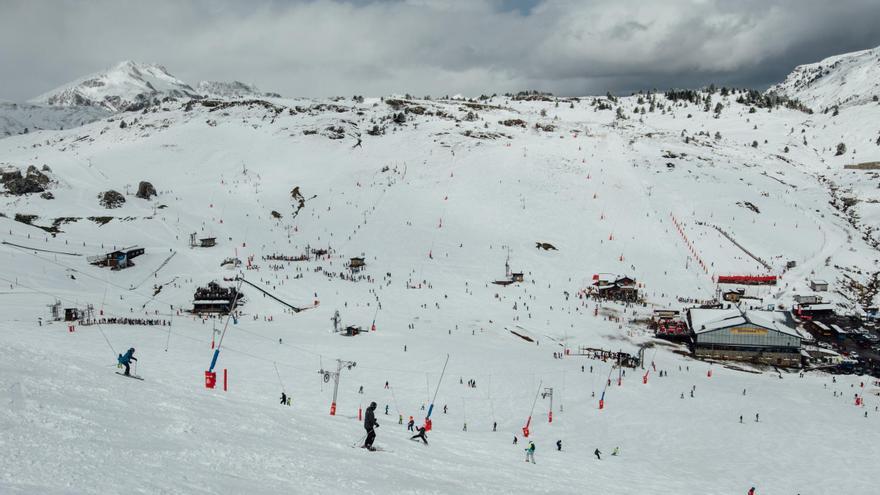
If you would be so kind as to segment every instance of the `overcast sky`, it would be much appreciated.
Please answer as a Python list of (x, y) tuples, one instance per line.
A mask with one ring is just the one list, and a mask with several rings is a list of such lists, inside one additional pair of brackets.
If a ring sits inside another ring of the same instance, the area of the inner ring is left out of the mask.
[(537, 88), (562, 95), (625, 93), (639, 89), (701, 86), (711, 83), (763, 88), (783, 78), (795, 65), (816, 61), (829, 55), (880, 46), (880, 0), (457, 0), (169, 1), (80, 1), (0, 0), (0, 99), (24, 101), (64, 83), (128, 59), (162, 64), (174, 75), (193, 85), (202, 80), (240, 80), (286, 96), (379, 95), (408, 92), (419, 95), (463, 94), (469, 96)]

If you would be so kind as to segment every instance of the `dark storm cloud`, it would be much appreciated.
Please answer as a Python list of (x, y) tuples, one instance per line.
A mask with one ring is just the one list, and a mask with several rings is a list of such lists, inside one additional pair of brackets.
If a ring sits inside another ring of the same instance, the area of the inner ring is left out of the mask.
[(0, 98), (24, 101), (62, 83), (127, 59), (164, 64), (170, 72), (193, 85), (200, 80), (242, 80), (287, 95), (317, 96), (405, 92), (435, 95), (461, 93), (469, 95), (533, 88), (564, 94), (623, 92), (639, 89), (701, 86), (709, 83), (763, 87), (784, 77), (795, 65), (816, 61), (832, 54), (880, 46), (880, 2), (873, 0), (590, 0), (473, 0), (237, 1), (46, 1), (0, 0)]

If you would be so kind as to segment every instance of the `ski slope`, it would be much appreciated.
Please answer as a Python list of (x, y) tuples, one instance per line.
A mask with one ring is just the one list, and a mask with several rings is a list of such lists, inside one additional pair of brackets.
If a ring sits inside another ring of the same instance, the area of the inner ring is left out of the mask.
[[(879, 456), (878, 388), (870, 377), (837, 376), (705, 363), (682, 355), (682, 349), (653, 339), (637, 320), (660, 308), (678, 308), (716, 296), (713, 276), (766, 270), (720, 233), (719, 227), (781, 275), (788, 260), (798, 262), (756, 305), (789, 305), (814, 277), (836, 282), (844, 273), (865, 281), (875, 266), (876, 253), (855, 225), (833, 205), (825, 177), (842, 182), (846, 163), (876, 159), (879, 148), (861, 145), (844, 157), (832, 156), (838, 139), (869, 140), (873, 108), (845, 107), (838, 117), (780, 109), (752, 113), (734, 97), (713, 97), (725, 105), (718, 118), (698, 105), (672, 103), (664, 109), (637, 115), (638, 97), (619, 98), (626, 120), (580, 101), (518, 101), (499, 96), (471, 108), (458, 101), (408, 101), (405, 123), (395, 125), (389, 116), (403, 111), (384, 101), (273, 99), (266, 104), (240, 102), (219, 108), (170, 101), (150, 112), (124, 113), (73, 129), (39, 132), (0, 140), (3, 166), (51, 166), (53, 201), (35, 195), (2, 197), (0, 323), (0, 448), (0, 493), (280, 493), (513, 493), (744, 493), (753, 485), (762, 493), (874, 493), (869, 473)], [(217, 366), (229, 371), (229, 391), (204, 388), (215, 322), (187, 315), (196, 287), (237, 275), (219, 263), (233, 256), (252, 263), (243, 276), (293, 305), (317, 307), (295, 314), (246, 286), (243, 316), (227, 330)], [(579, 300), (595, 274), (630, 275), (644, 285), (645, 307)], [(167, 319), (173, 326), (76, 326), (48, 322), (46, 306), (59, 299), (65, 308), (92, 305), (106, 317)], [(630, 369), (619, 385), (609, 363), (578, 356), (554, 359), (553, 353), (585, 346), (635, 354), (641, 345), (665, 377)], [(128, 270), (112, 271), (87, 264), (86, 257), (136, 245), (147, 249)], [(531, 425), (537, 464), (524, 464), (522, 429), (540, 386), (554, 389), (554, 422), (547, 423), (549, 400), (538, 398)], [(397, 415), (421, 419), (438, 389), (428, 448), (411, 442)], [(353, 448), (364, 435), (357, 409), (377, 401), (379, 453)], [(337, 416), (328, 415), (332, 391), (317, 370), (334, 369), (336, 358), (358, 362), (342, 372)], [(116, 354), (135, 346), (141, 382), (114, 375)], [(337, 309), (344, 323), (378, 330), (349, 338), (332, 333), (331, 317)], [(265, 255), (298, 256), (311, 248), (330, 248), (329, 257), (302, 262), (263, 261)], [(111, 188), (127, 195), (123, 207), (105, 210), (96, 196)], [(343, 279), (349, 257), (365, 257), (364, 281)], [(62, 218), (57, 236), (14, 220), (15, 214), (33, 214), (38, 227)], [(160, 194), (149, 201), (133, 196), (140, 180), (151, 180)], [(217, 248), (189, 248), (191, 232), (218, 238)], [(524, 272), (524, 283), (500, 287), (508, 257), (511, 270)], [(847, 293), (824, 294), (840, 308), (857, 308)], [(290, 192), (297, 186), (306, 203), (300, 211)], [(282, 390), (294, 397), (290, 408), (277, 404)], [(695, 251), (691, 252), (672, 218), (682, 225)], [(558, 251), (536, 250), (537, 241), (553, 243)], [(855, 393), (865, 394), (866, 406), (853, 406)], [(446, 355), (451, 357), (444, 381), (438, 384)], [(384, 135), (367, 135), (374, 124), (384, 126)], [(525, 127), (503, 125), (509, 118), (526, 121)], [(105, 224), (88, 219), (112, 215)]]

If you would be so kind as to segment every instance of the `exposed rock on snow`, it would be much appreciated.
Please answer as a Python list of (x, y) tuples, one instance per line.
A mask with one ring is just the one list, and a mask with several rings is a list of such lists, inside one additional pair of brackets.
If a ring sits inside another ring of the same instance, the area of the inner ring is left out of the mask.
[(34, 193), (40, 193), (45, 191), (47, 186), (51, 183), (51, 179), (32, 165), (29, 166), (24, 176), (19, 169), (14, 169), (5, 171), (0, 174), (0, 181), (5, 187), (8, 193), (16, 196)]
[(141, 181), (138, 186), (136, 197), (149, 200), (152, 196), (156, 196), (157, 193), (154, 187), (150, 182), (146, 181)]
[(104, 192), (99, 195), (99, 200), (100, 204), (106, 208), (111, 209), (120, 207), (126, 201), (124, 196), (120, 193), (114, 190), (109, 190)]

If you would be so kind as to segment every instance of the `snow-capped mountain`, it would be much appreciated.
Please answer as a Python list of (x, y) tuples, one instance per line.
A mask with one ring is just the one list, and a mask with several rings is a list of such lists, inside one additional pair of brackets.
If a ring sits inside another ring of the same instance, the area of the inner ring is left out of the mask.
[(845, 106), (877, 101), (880, 96), (880, 47), (833, 56), (819, 62), (798, 66), (788, 75), (784, 81), (771, 87), (767, 92), (774, 92), (799, 100), (815, 110), (820, 111), (833, 106)]
[(236, 81), (229, 82), (217, 81), (201, 81), (197, 86), (197, 91), (202, 95), (209, 98), (232, 99), (264, 98), (271, 97), (277, 98), (281, 96), (277, 93), (263, 92), (254, 85)]
[(0, 138), (12, 135), (30, 132), (37, 130), (57, 130), (80, 126), (108, 116), (110, 112), (104, 108), (89, 106), (78, 106), (64, 107), (37, 105), (26, 103), (19, 103), (0, 101)]
[(199, 98), (200, 94), (189, 85), (170, 74), (163, 66), (129, 61), (124, 61), (110, 69), (84, 77), (43, 94), (31, 100), (30, 103), (54, 106), (91, 106), (104, 108), (112, 112), (137, 108), (166, 97), (176, 97)]

